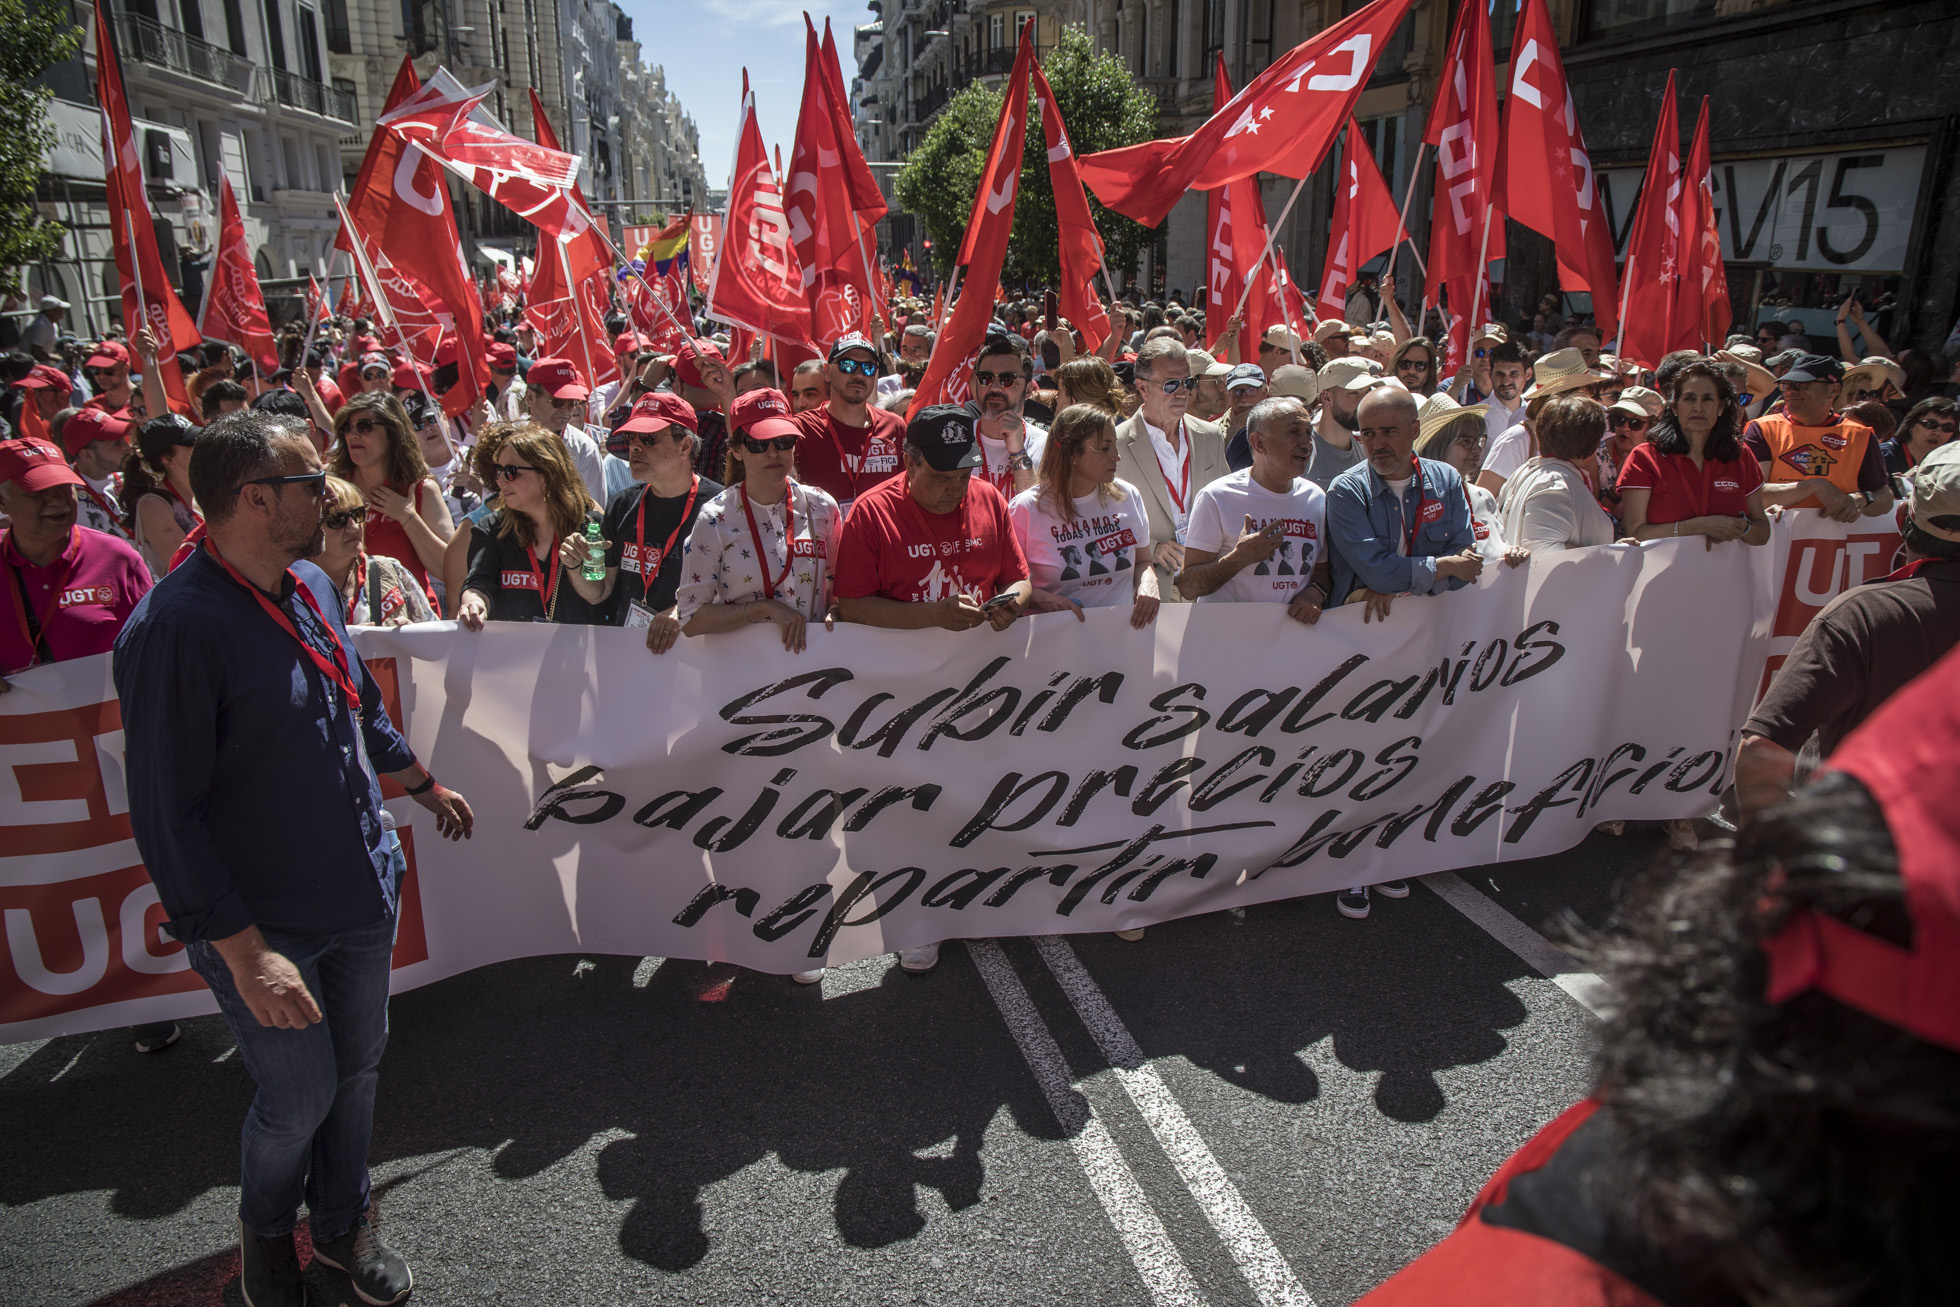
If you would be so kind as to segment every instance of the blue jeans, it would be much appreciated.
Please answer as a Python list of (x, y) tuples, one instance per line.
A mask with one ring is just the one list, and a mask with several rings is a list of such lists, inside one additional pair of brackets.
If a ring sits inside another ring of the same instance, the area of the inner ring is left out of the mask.
[[(316, 1243), (345, 1235), (369, 1205), (368, 1156), (378, 1067), (386, 1042), (390, 964), (398, 919), (392, 914), (376, 924), (334, 935), (311, 936), (264, 930), (265, 943), (295, 964), (322, 1013), (322, 1020), (299, 1031), (262, 1026), (239, 994), (227, 964), (207, 940), (188, 945), (189, 960), (213, 991), (258, 1089), (242, 1128), (240, 1218), (245, 1229), (263, 1238), (281, 1237), (294, 1229), (303, 1196)], [(397, 885), (406, 867), (399, 843), (392, 854)]]

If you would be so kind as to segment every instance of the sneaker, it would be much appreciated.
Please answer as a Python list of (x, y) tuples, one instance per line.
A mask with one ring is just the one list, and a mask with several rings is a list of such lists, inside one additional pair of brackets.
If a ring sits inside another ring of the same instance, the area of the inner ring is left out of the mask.
[(240, 1223), (240, 1289), (247, 1307), (304, 1307), (306, 1300), (304, 1280), (293, 1233), (271, 1238), (262, 1238), (246, 1230)]
[(1120, 930), (1113, 932), (1118, 939), (1132, 942), (1140, 940), (1144, 937), (1145, 928), (1136, 928), (1129, 930)]
[(1377, 883), (1372, 888), (1373, 892), (1394, 899), (1403, 899), (1409, 897), (1410, 889), (1408, 882), (1400, 880)]
[(922, 973), (932, 970), (938, 963), (940, 946), (938, 942), (914, 948), (901, 949), (898, 955), (901, 968), (907, 972)]
[(797, 984), (808, 985), (819, 983), (825, 974), (825, 968), (820, 967), (814, 969), (793, 973), (792, 978)]
[(1624, 836), (1626, 822), (1622, 820), (1614, 820), (1599, 823), (1595, 828), (1597, 832), (1612, 836)]
[(348, 1232), (334, 1240), (314, 1243), (314, 1258), (325, 1265), (347, 1274), (359, 1299), (373, 1307), (387, 1307), (406, 1298), (413, 1289), (412, 1272), (400, 1255), (382, 1241), (376, 1230), (370, 1213), (363, 1213)]
[(159, 1052), (178, 1041), (181, 1032), (176, 1022), (163, 1022), (143, 1025), (133, 1028), (134, 1046), (139, 1053), (151, 1054)]
[(1668, 847), (1674, 851), (1690, 852), (1698, 850), (1698, 836), (1693, 819), (1671, 819), (1667, 824)]
[(1370, 913), (1370, 895), (1368, 887), (1355, 887), (1340, 892), (1337, 896), (1337, 908), (1343, 916), (1353, 919), (1365, 919)]

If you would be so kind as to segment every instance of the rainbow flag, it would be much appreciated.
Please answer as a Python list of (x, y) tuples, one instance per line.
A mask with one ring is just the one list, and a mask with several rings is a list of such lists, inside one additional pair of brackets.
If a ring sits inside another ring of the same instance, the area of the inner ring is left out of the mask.
[(677, 276), (683, 283), (690, 266), (689, 258), (691, 214), (684, 214), (670, 222), (656, 234), (640, 252), (640, 257), (654, 274)]

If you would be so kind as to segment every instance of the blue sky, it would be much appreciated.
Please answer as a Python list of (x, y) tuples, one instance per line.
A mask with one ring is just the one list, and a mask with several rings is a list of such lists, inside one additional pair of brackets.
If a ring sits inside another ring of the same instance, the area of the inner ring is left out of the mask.
[(787, 162), (801, 98), (805, 51), (803, 14), (807, 9), (820, 34), (826, 16), (831, 19), (846, 87), (855, 74), (851, 30), (875, 17), (861, 0), (618, 0), (633, 20), (645, 64), (665, 66), (668, 85), (699, 127), (701, 157), (710, 188), (725, 188), (737, 141), (742, 67), (748, 68), (765, 146), (781, 146)]

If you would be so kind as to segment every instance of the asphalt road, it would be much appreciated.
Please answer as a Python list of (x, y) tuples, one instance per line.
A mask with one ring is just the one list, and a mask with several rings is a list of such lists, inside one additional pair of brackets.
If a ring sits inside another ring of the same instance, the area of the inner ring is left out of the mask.
[[(1659, 827), (1635, 828), (1556, 857), (1447, 875), (1353, 923), (1323, 895), (1158, 925), (1136, 944), (1096, 935), (949, 944), (935, 973), (907, 976), (887, 957), (833, 971), (819, 989), (726, 966), (672, 960), (557, 956), (487, 967), (395, 998), (372, 1152), (383, 1230), (416, 1269), (416, 1304), (1349, 1304), (1446, 1233), (1495, 1164), (1589, 1087), (1588, 979), (1542, 941), (1572, 923), (1603, 924), (1623, 879), (1659, 854)], [(178, 1046), (146, 1058), (119, 1031), (0, 1048), (0, 1304), (239, 1304), (235, 1246), (237, 1132), (252, 1088), (220, 1019), (188, 1021)], [(315, 1266), (312, 1302), (356, 1302), (344, 1278)]]

